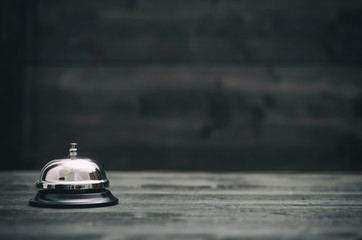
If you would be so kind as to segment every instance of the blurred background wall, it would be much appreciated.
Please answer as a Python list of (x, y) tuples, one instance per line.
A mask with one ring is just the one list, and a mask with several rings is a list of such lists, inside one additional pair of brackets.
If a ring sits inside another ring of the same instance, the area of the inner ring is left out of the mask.
[(100, 161), (107, 170), (171, 169), (176, 170), (264, 170), (279, 169), (306, 170), (362, 170), (362, 0), (301, 0), (297, 1), (277, 0), (192, 0), (186, 1), (156, 0), (53, 1), (39, 0), (32, 1), (0, 0), (1, 146), (1, 169), (39, 169), (51, 159), (68, 155), (69, 142), (79, 142), (79, 153)]

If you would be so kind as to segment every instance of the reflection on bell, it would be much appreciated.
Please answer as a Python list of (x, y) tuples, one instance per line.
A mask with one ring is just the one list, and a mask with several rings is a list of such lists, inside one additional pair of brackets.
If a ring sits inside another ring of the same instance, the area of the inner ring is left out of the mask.
[(77, 156), (77, 143), (71, 143), (69, 158), (53, 160), (46, 164), (41, 171), (39, 179), (35, 186), (41, 189), (35, 196), (35, 197), (29, 200), (29, 205), (39, 207), (66, 208), (91, 207), (97, 207), (114, 205), (118, 203), (118, 199), (114, 197), (110, 191), (105, 189), (105, 188), (109, 186), (109, 182), (103, 169), (94, 161), (90, 159)]

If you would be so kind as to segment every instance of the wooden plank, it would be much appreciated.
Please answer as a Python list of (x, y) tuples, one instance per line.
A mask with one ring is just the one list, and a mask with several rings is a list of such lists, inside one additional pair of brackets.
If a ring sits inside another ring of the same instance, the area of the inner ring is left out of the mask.
[(279, 239), (283, 238), (294, 239), (333, 239), (358, 238), (362, 236), (360, 225), (362, 213), (362, 179), (360, 174), (328, 174), (244, 173), (214, 174), (210, 173), (118, 172), (106, 171), (111, 183), (110, 191), (120, 200), (119, 205), (104, 208), (82, 209), (49, 209), (29, 207), (26, 202), (37, 192), (34, 186), (39, 171), (29, 172), (1, 172), (0, 177), (3, 183), (0, 187), (1, 192), (0, 205), (0, 238), (23, 239), (43, 237), (54, 239), (82, 238), (95, 239), (237, 239), (245, 238), (252, 239)]
[(340, 95), (358, 95), (361, 90), (360, 76), (362, 72), (362, 68), (358, 66), (331, 66), (325, 65), (287, 66), (279, 65), (268, 67), (261, 65), (251, 65), (231, 66), (227, 64), (199, 65), (186, 64), (173, 66), (155, 64), (145, 65), (139, 65), (104, 67), (99, 66), (85, 67), (80, 66), (66, 67), (62, 66), (46, 67), (27, 67), (29, 78), (33, 73), (33, 82), (40, 88), (49, 90), (55, 88), (76, 94), (86, 94), (109, 93), (113, 94), (120, 91), (124, 94), (134, 94), (135, 90), (143, 91), (164, 88), (192, 88), (212, 89), (221, 82), (224, 88), (231, 91), (258, 92), (291, 92), (296, 93), (324, 91)]
[[(84, 151), (101, 158), (101, 149), (108, 149), (111, 153), (106, 160), (106, 165), (112, 166), (116, 169), (144, 167), (150, 169), (188, 169), (192, 167), (199, 169), (257, 169), (266, 168), (279, 169), (317, 169), (321, 168), (336, 169), (351, 169), (360, 166), (358, 159), (361, 153), (362, 125), (358, 116), (361, 91), (360, 67), (279, 67), (275, 68), (255, 67), (230, 67), (222, 65), (193, 67), (187, 66), (174, 67), (153, 65), (136, 67), (110, 68), (101, 67), (89, 68), (29, 68), (28, 72), (36, 88), (32, 96), (38, 113), (34, 117), (32, 139), (37, 139), (37, 143), (29, 143), (28, 167), (40, 167), (56, 153), (64, 151), (64, 142), (77, 141), (84, 147)], [(137, 164), (144, 162), (144, 159), (151, 159), (147, 165)], [(189, 159), (198, 163), (192, 165)]]
[(142, 1), (88, 1), (86, 5), (79, 3), (66, 4), (62, 1), (37, 1), (34, 14), (36, 31), (31, 48), (37, 49), (36, 54), (30, 60), (39, 63), (63, 63), (84, 64), (114, 62), (187, 62), (191, 61), (204, 62), (221, 62), (225, 61), (236, 62), (286, 62), (293, 61), (306, 62), (310, 61), (335, 62), (360, 62), (361, 51), (358, 44), (362, 36), (359, 30), (362, 22), (360, 15), (362, 4), (355, 1), (331, 1), (315, 3), (314, 1), (305, 0), (294, 4), (283, 1), (271, 4), (267, 1), (262, 1), (257, 4), (252, 1), (227, 1), (220, 3), (209, 1), (188, 1), (177, 4), (164, 1), (149, 3)]

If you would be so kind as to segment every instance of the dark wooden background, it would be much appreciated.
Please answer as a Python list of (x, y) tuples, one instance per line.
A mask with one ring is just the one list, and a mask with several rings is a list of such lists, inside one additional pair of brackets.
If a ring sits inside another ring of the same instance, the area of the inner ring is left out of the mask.
[(78, 141), (80, 153), (100, 161), (106, 169), (248, 170), (271, 169), (319, 170), (362, 170), (362, 2), (358, 0), (303, 0), (299, 1), (269, 0), (220, 1), (216, 0), (164, 1), (129, 0), (125, 1), (22, 1), (0, 0), (0, 51), (1, 87), (2, 169), (40, 169), (47, 161), (67, 154), (69, 142)]

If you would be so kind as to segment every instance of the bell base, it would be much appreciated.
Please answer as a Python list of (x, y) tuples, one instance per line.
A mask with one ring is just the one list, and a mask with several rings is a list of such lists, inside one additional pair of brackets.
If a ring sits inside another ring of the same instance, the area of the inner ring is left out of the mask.
[(118, 198), (114, 197), (110, 191), (105, 189), (98, 190), (87, 191), (65, 190), (39, 190), (35, 197), (29, 200), (29, 205), (34, 207), (57, 208), (84, 208), (101, 207), (114, 205), (118, 204)]

